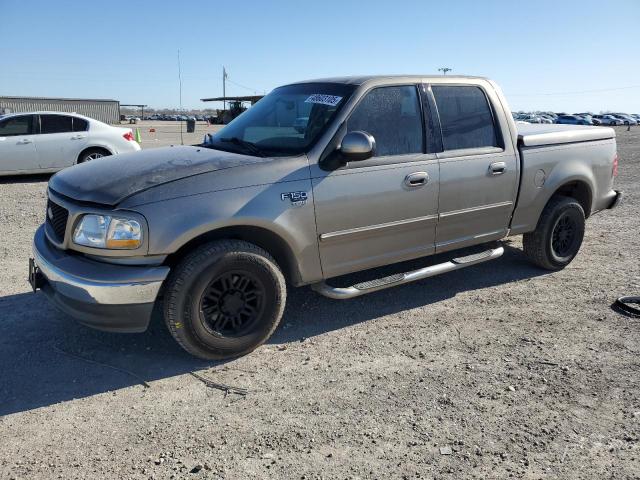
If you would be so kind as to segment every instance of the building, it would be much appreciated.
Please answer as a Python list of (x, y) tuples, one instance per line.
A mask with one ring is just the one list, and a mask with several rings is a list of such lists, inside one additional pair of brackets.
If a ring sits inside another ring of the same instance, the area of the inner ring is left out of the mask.
[(120, 106), (119, 101), (114, 100), (94, 99), (48, 98), (40, 97), (24, 97), (0, 96), (0, 114), (19, 112), (44, 111), (60, 111), (80, 114), (109, 124), (119, 123), (120, 119)]

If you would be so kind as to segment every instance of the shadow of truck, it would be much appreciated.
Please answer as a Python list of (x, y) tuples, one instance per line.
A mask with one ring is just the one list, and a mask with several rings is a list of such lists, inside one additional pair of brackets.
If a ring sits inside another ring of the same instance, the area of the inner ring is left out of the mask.
[[(55, 310), (41, 293), (26, 293), (0, 297), (0, 363), (3, 367), (0, 376), (0, 415), (15, 413), (114, 390), (207, 368), (224, 363), (203, 361), (190, 356), (177, 345), (164, 326), (159, 309), (155, 313), (150, 327), (146, 332), (138, 334), (119, 334), (100, 332), (83, 327)], [(307, 288), (291, 289), (282, 323), (269, 342), (278, 344), (297, 341), (391, 314), (429, 305), (453, 297), (459, 292), (477, 290), (508, 283), (534, 277), (545, 272), (529, 265), (519, 250), (506, 246), (504, 257), (495, 261), (346, 301), (329, 300), (314, 293)], [(351, 276), (356, 281), (372, 273), (379, 277), (401, 268), (416, 268), (441, 261), (452, 255), (447, 254)], [(349, 282), (352, 278), (342, 278), (337, 281)], [(463, 312), (476, 316), (480, 312)]]

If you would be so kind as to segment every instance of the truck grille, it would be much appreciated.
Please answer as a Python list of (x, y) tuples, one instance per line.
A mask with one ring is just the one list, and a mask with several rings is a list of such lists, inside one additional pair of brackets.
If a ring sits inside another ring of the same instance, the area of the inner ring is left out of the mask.
[(49, 226), (54, 234), (57, 241), (62, 242), (64, 238), (68, 217), (68, 210), (58, 205), (50, 200), (48, 200), (47, 205), (46, 222)]

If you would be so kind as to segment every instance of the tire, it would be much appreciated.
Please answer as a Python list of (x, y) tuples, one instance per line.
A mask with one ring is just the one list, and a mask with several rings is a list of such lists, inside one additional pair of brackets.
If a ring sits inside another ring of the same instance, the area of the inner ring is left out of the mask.
[(78, 163), (82, 163), (90, 161), (95, 159), (100, 158), (111, 155), (111, 153), (105, 149), (99, 148), (91, 148), (86, 150), (81, 153), (78, 159)]
[(585, 216), (583, 208), (577, 200), (569, 197), (555, 196), (548, 203), (543, 210), (535, 231), (523, 235), (523, 248), (526, 255), (532, 263), (547, 270), (556, 271), (565, 268), (577, 255), (583, 240), (585, 228)]
[(273, 258), (264, 250), (248, 242), (236, 240), (221, 240), (202, 245), (184, 258), (172, 271), (165, 287), (164, 304), (164, 315), (166, 324), (174, 339), (190, 354), (206, 360), (228, 359), (249, 353), (266, 341), (277, 327), (281, 319), (286, 301), (286, 285), (284, 276)]

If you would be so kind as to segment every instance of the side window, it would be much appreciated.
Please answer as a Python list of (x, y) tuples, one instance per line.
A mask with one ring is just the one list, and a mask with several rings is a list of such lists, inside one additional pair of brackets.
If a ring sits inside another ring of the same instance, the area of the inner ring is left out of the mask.
[(485, 147), (499, 147), (492, 113), (485, 94), (479, 87), (471, 86), (431, 86), (439, 113), (442, 131), (444, 150), (450, 150)]
[(40, 115), (41, 127), (41, 134), (50, 134), (59, 133), (72, 132), (72, 117), (63, 115)]
[(422, 152), (423, 138), (421, 112), (416, 86), (393, 86), (376, 88), (367, 94), (352, 113), (347, 122), (347, 131), (365, 131), (373, 136), (376, 142), (376, 149), (375, 156), (401, 155)]
[(72, 124), (73, 132), (77, 132), (86, 131), (88, 130), (88, 121), (85, 120), (80, 118), (75, 117), (71, 117), (72, 119)]
[(34, 116), (30, 115), (21, 116), (11, 117), (4, 120), (0, 120), (0, 137), (16, 136), (23, 135), (29, 135), (33, 133), (32, 125)]

